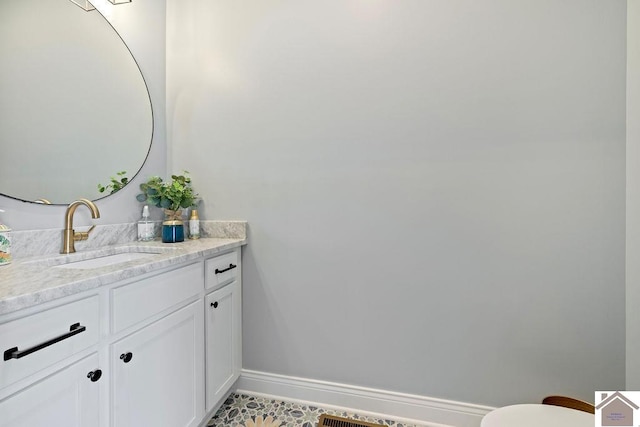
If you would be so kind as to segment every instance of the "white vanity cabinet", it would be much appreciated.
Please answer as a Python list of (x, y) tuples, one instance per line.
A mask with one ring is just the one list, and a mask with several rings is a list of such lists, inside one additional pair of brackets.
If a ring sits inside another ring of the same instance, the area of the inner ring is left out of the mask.
[(220, 403), (240, 375), (242, 360), (241, 337), (241, 274), (239, 252), (235, 251), (206, 261), (206, 285), (208, 293), (205, 298), (206, 362), (206, 410), (210, 411)]
[(206, 321), (206, 353), (207, 359), (206, 370), (206, 410), (209, 411), (226, 396), (229, 389), (239, 377), (241, 368), (241, 294), (239, 282), (235, 281), (222, 288), (209, 294), (205, 299)]
[[(240, 246), (217, 255), (192, 258), (186, 262), (94, 289), (0, 317), (0, 351), (4, 352), (5, 360), (0, 360), (0, 426), (5, 427), (30, 427), (42, 425), (73, 427), (201, 427), (230, 391), (239, 376), (241, 367), (241, 295)], [(36, 350), (43, 342), (48, 344)]]
[(48, 425), (63, 426), (99, 426), (100, 418), (99, 402), (104, 381), (97, 354), (86, 355), (99, 342), (99, 296), (95, 295), (38, 312), (29, 312), (0, 323), (0, 347), (3, 357), (0, 362), (0, 425), (8, 427)]
[(111, 322), (113, 334), (122, 331), (127, 334), (110, 345), (110, 357), (112, 381), (112, 427), (135, 427), (146, 425), (157, 427), (196, 427), (204, 415), (204, 324), (202, 304), (203, 280), (203, 262), (199, 261), (177, 269), (111, 289)]
[(204, 414), (204, 388), (203, 331), (204, 327), (201, 300), (198, 300), (111, 345), (113, 400), (113, 427), (137, 427), (147, 425), (157, 427), (186, 427), (197, 426)]
[(96, 368), (98, 364), (98, 355), (94, 354), (51, 375), (7, 399), (0, 401), (0, 424), (4, 427), (64, 426), (100, 426), (100, 412), (99, 408), (101, 388), (98, 380), (105, 381), (102, 377), (102, 371)]

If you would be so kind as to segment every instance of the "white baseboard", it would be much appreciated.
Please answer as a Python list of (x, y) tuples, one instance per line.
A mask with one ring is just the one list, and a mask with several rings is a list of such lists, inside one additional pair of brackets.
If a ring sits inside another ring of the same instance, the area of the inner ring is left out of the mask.
[(496, 408), (472, 404), (356, 386), (247, 370), (243, 370), (237, 385), (237, 391), (303, 402), (310, 402), (327, 407), (374, 415), (385, 415), (392, 419), (433, 427), (479, 427), (483, 415)]

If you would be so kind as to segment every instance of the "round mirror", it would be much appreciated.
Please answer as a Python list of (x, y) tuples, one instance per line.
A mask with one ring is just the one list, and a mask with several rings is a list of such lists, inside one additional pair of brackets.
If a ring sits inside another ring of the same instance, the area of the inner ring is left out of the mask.
[(147, 87), (140, 70), (129, 50), (115, 30), (97, 10), (88, 12), (68, 0), (1, 0), (0, 5), (0, 137), (0, 194), (27, 201), (47, 200), (54, 204), (65, 204), (82, 197), (95, 200), (111, 193), (112, 187), (100, 194), (98, 185), (108, 185), (112, 179), (133, 178), (141, 168), (149, 152), (153, 127), (152, 109)]

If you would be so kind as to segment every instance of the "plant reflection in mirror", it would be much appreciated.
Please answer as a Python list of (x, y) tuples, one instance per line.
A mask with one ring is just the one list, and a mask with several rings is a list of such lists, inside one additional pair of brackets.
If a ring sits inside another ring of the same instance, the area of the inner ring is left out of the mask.
[(129, 183), (129, 179), (126, 175), (127, 171), (116, 172), (116, 177), (110, 177), (110, 183), (105, 186), (101, 184), (97, 185), (99, 193), (103, 193), (109, 190), (109, 195), (115, 193), (121, 189)]

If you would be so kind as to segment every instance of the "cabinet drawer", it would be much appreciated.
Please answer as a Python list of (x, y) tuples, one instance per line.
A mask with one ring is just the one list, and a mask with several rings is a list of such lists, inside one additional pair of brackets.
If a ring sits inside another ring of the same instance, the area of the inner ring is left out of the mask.
[(206, 260), (206, 289), (212, 289), (225, 285), (235, 279), (239, 276), (239, 251), (235, 251)]
[(0, 350), (4, 356), (0, 363), (0, 388), (4, 387), (61, 361), (88, 347), (97, 343), (99, 339), (99, 300), (98, 295), (51, 309), (26, 317), (5, 323), (0, 325)]
[(198, 294), (203, 288), (203, 278), (202, 263), (197, 263), (165, 273), (116, 288), (111, 291), (112, 309), (112, 332), (116, 333)]

